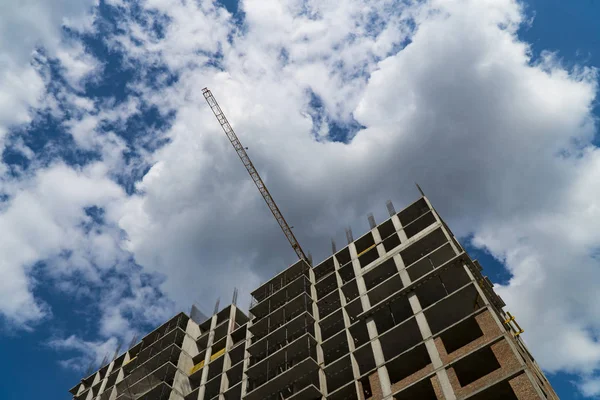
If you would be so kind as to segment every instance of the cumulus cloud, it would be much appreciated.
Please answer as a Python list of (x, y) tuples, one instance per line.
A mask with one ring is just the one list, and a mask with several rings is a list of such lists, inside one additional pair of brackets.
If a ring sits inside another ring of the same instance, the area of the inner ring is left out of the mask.
[[(24, 326), (44, 318), (48, 312), (47, 306), (40, 300), (33, 297), (33, 284), (28, 276), (37, 262), (54, 258), (59, 259), (48, 272), (56, 277), (74, 268), (84, 272), (89, 281), (98, 280), (96, 270), (91, 266), (111, 266), (110, 258), (117, 258), (119, 247), (113, 235), (107, 236), (106, 232), (93, 232), (89, 237), (80, 224), (88, 219), (84, 208), (93, 206), (110, 207), (111, 202), (122, 196), (122, 189), (112, 181), (104, 177), (100, 166), (92, 165), (80, 171), (76, 171), (62, 164), (57, 164), (41, 171), (29, 180), (9, 183), (3, 186), (11, 198), (4, 204), (5, 210), (0, 214), (1, 244), (0, 270), (3, 276), (0, 293), (0, 312), (9, 322)], [(70, 256), (66, 260), (59, 256), (67, 251)]]
[(90, 56), (80, 55), (78, 60), (61, 52), (61, 29), (70, 23), (77, 24), (87, 17), (96, 0), (61, 0), (51, 3), (34, 0), (25, 0), (15, 4), (3, 3), (0, 7), (0, 72), (0, 140), (11, 126), (31, 121), (30, 109), (38, 107), (45, 88), (43, 78), (31, 63), (33, 53), (40, 48), (47, 49), (55, 54), (58, 52), (71, 62), (67, 70), (71, 76), (73, 71), (82, 72), (91, 61)]
[[(147, 90), (145, 99), (178, 114), (168, 134), (172, 142), (151, 156), (155, 164), (138, 186), (139, 194), (128, 199), (120, 226), (128, 233), (127, 246), (142, 266), (169, 275), (163, 287), (181, 303), (198, 290), (207, 302), (236, 284), (251, 287), (294, 259), (286, 244), (200, 95), (203, 86), (211, 87), (305, 247), (323, 257), (330, 236), (349, 224), (358, 232), (366, 230), (365, 214), (372, 210), (382, 220), (387, 197), (404, 204), (415, 198), (409, 187), (417, 180), (455, 231), (504, 262), (512, 275), (511, 282), (499, 289), (509, 305), (517, 305), (533, 351), (547, 370), (590, 371), (600, 363), (599, 345), (591, 332), (598, 330), (595, 292), (598, 238), (594, 232), (599, 220), (593, 203), (598, 151), (591, 143), (597, 129), (591, 109), (597, 91), (595, 70), (587, 68), (566, 69), (551, 52), (533, 60), (528, 44), (518, 39), (517, 30), (526, 20), (519, 2), (505, 1), (376, 3), (350, 2), (325, 4), (272, 1), (240, 3), (245, 16), (242, 29), (233, 28), (230, 40), (222, 40), (217, 66), (204, 62), (224, 24), (220, 20), (205, 40), (179, 35), (190, 15), (207, 18), (204, 7), (185, 3), (186, 18), (167, 1), (147, 2), (148, 8), (165, 14), (164, 38), (146, 39), (146, 47), (131, 52), (132, 61), (144, 66), (147, 53), (179, 74), (179, 82), (159, 93)], [(347, 144), (315, 140), (311, 98), (314, 94), (323, 102), (324, 119), (342, 124), (354, 118), (362, 127)], [(139, 29), (115, 40), (128, 49), (132, 38), (144, 37)], [(188, 45), (206, 50), (202, 55), (189, 55)], [(574, 291), (560, 290), (568, 281)], [(553, 330), (540, 329), (552, 321)]]
[(112, 356), (118, 345), (117, 339), (113, 338), (103, 341), (86, 341), (74, 335), (64, 338), (54, 338), (48, 341), (47, 345), (51, 348), (63, 353), (70, 352), (78, 355), (72, 358), (62, 360), (58, 363), (63, 367), (75, 370), (81, 373), (85, 373), (90, 363), (98, 365), (101, 363), (105, 356)]

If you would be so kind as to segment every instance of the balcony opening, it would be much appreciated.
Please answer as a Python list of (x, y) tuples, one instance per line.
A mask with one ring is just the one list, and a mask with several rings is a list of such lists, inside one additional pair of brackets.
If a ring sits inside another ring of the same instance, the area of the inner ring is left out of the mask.
[(342, 331), (328, 341), (323, 343), (322, 346), (324, 357), (325, 366), (327, 366), (334, 362), (343, 356), (349, 354), (349, 348), (345, 331)]
[(212, 317), (208, 318), (203, 322), (203, 323), (199, 325), (200, 331), (200, 336), (202, 336), (207, 333), (209, 332), (212, 322)]
[(395, 262), (392, 257), (367, 272), (363, 276), (366, 288), (369, 290), (376, 286), (398, 272)]
[(490, 347), (486, 347), (475, 352), (461, 359), (451, 366), (455, 372), (461, 387), (463, 387), (485, 376), (501, 367), (496, 357)]
[(388, 237), (396, 232), (392, 219), (388, 219), (388, 220), (378, 226), (378, 230), (381, 238), (384, 240)]
[(431, 360), (428, 353), (425, 345), (421, 344), (389, 362), (386, 364), (391, 384), (393, 385), (414, 374), (425, 368), (431, 364)]
[(406, 226), (430, 210), (429, 206), (425, 200), (425, 199), (421, 198), (421, 199), (417, 201), (405, 209), (401, 211), (397, 214), (402, 225), (402, 226)]
[(375, 245), (375, 242), (373, 236), (371, 232), (369, 232), (363, 236), (355, 241), (355, 246), (357, 254), (361, 255), (360, 254)]
[(403, 288), (403, 284), (401, 279), (399, 275), (395, 274), (369, 291), (367, 294), (371, 305), (377, 304)]
[(346, 305), (344, 308), (349, 317), (350, 321), (351, 324), (355, 322), (357, 319), (358, 315), (360, 315), (363, 311), (362, 305), (359, 297), (354, 300)]
[(401, 241), (398, 235), (399, 234), (394, 233), (388, 237), (383, 240), (383, 244), (386, 252), (390, 252), (401, 244)]
[(447, 238), (446, 237), (441, 229), (437, 229), (417, 241), (404, 250), (400, 252), (402, 258), (405, 266), (408, 267), (412, 264), (447, 242)]
[(412, 282), (416, 280), (455, 257), (455, 253), (450, 244), (448, 242), (420, 260), (412, 264), (407, 270), (408, 274)]
[(341, 250), (337, 253), (335, 255), (338, 261), (340, 266), (344, 266), (345, 265), (351, 261), (351, 257), (350, 252), (348, 247), (345, 247), (345, 248)]
[(397, 326), (379, 337), (385, 360), (389, 360), (423, 341), (423, 338), (415, 319), (413, 318)]
[(471, 314), (483, 306), (483, 302), (480, 297), (476, 289), (473, 285), (469, 285), (452, 294), (428, 309), (424, 311), (426, 317), (428, 321), (432, 334), (436, 334), (443, 329), (464, 318)]
[(341, 308), (341, 302), (340, 297), (338, 291), (334, 291), (327, 296), (320, 300), (317, 304), (319, 312), (319, 317), (324, 318), (330, 314), (337, 310)]
[(248, 316), (242, 311), (238, 308), (239, 309), (236, 309), (235, 317), (235, 321), (238, 326), (242, 326), (248, 322), (249, 320)]
[(409, 239), (425, 229), (431, 225), (437, 222), (437, 221), (432, 211), (428, 211), (428, 212), (424, 214), (406, 226), (404, 226), (404, 230), (406, 234)]
[[(327, 400), (359, 400), (354, 382), (351, 382), (340, 388), (333, 393), (328, 393)], [(318, 398), (321, 399), (321, 397)], [(313, 399), (316, 400), (318, 399)]]
[(457, 350), (483, 336), (483, 333), (479, 325), (474, 317), (470, 317), (440, 334), (440, 338), (448, 355), (449, 354)]
[(514, 392), (509, 382), (507, 381), (502, 381), (469, 398), (469, 400), (518, 400), (518, 398)]
[(233, 331), (231, 335), (233, 344), (233, 346), (235, 346), (239, 343), (243, 341), (245, 341), (246, 337), (247, 329), (247, 325), (245, 324), (240, 327), (239, 327), (234, 331)]
[[(220, 356), (218, 356), (208, 364), (208, 378), (209, 382), (211, 380), (215, 377), (222, 374), (223, 370), (224, 361), (224, 357)], [(219, 353), (215, 354), (216, 355)]]
[(217, 326), (214, 331), (214, 335), (213, 342), (217, 342), (224, 338), (228, 334), (229, 324), (225, 321), (224, 320), (222, 324)]
[(377, 310), (373, 315), (374, 320), (378, 331), (380, 335), (397, 325), (412, 317), (413, 316), (413, 312), (409, 302), (406, 296), (401, 296)]
[(237, 364), (243, 360), (245, 353), (245, 346), (246, 345), (242, 344), (233, 348), (228, 352), (232, 366)]
[(287, 324), (273, 332), (265, 338), (252, 344), (248, 350), (251, 355), (250, 362), (251, 366), (258, 363), (267, 357), (281, 349), (307, 333), (310, 333), (314, 338), (314, 319), (308, 313), (304, 313), (291, 321)]
[(205, 390), (204, 398), (207, 399), (211, 399), (219, 394), (220, 390), (221, 379), (216, 378), (218, 379), (213, 379), (208, 381), (206, 385)]
[(217, 325), (229, 319), (231, 306), (228, 306), (217, 314)]
[(354, 343), (354, 347), (357, 348), (368, 342), (370, 340), (367, 328), (365, 323), (358, 323), (351, 326), (349, 330), (352, 337)]
[(361, 375), (365, 375), (376, 368), (376, 363), (375, 361), (371, 344), (363, 346), (354, 352), (354, 356), (359, 368), (359, 372)]
[(327, 380), (327, 386), (328, 392), (332, 392), (350, 382), (354, 379), (353, 375), (350, 355), (349, 355), (337, 361), (329, 366), (325, 368), (325, 373)]
[(367, 376), (367, 378), (360, 379), (360, 385), (362, 388), (363, 399), (370, 399), (373, 395), (371, 386), (370, 381)]
[(359, 294), (358, 284), (357, 286), (356, 280), (352, 280), (354, 281), (349, 282), (342, 287), (342, 291), (343, 293), (347, 303), (348, 303), (357, 298)]
[(127, 353), (124, 353), (116, 359), (115, 360), (114, 362), (112, 371), (116, 371), (114, 370), (120, 369), (123, 364), (124, 358), (125, 360), (125, 354)]
[(227, 376), (229, 387), (233, 387), (234, 386), (238, 383), (242, 381), (243, 373), (243, 363), (240, 363), (229, 369), (226, 374)]
[(470, 282), (470, 279), (464, 269), (459, 259), (457, 259), (453, 264), (449, 265), (445, 271), (441, 272), (425, 282), (415, 290), (415, 292), (418, 298), (422, 308), (426, 308), (447, 296), (453, 293)]
[(309, 400), (319, 400), (323, 397), (318, 389), (319, 385), (318, 372), (312, 372), (302, 377), (275, 393), (263, 399), (264, 400), (279, 400), (291, 398), (295, 396), (295, 398)]
[(420, 381), (415, 384), (410, 386), (398, 393), (392, 397), (396, 400), (436, 400), (438, 399), (430, 379), (426, 377), (426, 379)]
[[(241, 390), (243, 385), (239, 384), (233, 385), (230, 383), (229, 388), (224, 394), (225, 400), (238, 400), (242, 398)], [(193, 400), (197, 400), (197, 396), (193, 398)]]
[(333, 272), (335, 268), (334, 261), (333, 257), (329, 258), (313, 268), (314, 273), (316, 282), (318, 282), (320, 279)]
[(341, 308), (334, 313), (329, 315), (326, 319), (322, 319), (319, 324), (321, 329), (321, 338), (324, 342), (344, 328), (343, 312)]
[(321, 299), (326, 296), (338, 287), (336, 276), (335, 274), (331, 274), (325, 278), (315, 285), (316, 290), (318, 299)]
[(362, 269), (366, 267), (379, 258), (379, 254), (377, 248), (378, 247), (373, 247), (358, 256), (359, 261)]
[(343, 283), (347, 283), (355, 278), (355, 276), (352, 263), (349, 263), (343, 267), (339, 269), (339, 274), (343, 282)]
[(107, 383), (105, 388), (107, 389), (115, 385), (116, 382), (119, 374), (119, 370), (117, 369), (110, 374), (108, 378)]

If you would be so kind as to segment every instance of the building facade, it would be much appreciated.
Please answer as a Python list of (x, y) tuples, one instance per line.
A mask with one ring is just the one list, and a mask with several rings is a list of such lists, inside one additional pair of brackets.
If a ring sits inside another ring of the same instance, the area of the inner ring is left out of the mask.
[(397, 214), (389, 203), (390, 218), (377, 226), (371, 218), (371, 230), (356, 240), (348, 236), (348, 245), (314, 267), (300, 260), (253, 291), (248, 316), (233, 303), (203, 321), (194, 321), (182, 312), (145, 337), (130, 349), (71, 389), (75, 400), (235, 400), (291, 400), (468, 399), (472, 400), (559, 399), (520, 338), (522, 331), (509, 313), (503, 311), (505, 305), (478, 263), (469, 257), (424, 195)]

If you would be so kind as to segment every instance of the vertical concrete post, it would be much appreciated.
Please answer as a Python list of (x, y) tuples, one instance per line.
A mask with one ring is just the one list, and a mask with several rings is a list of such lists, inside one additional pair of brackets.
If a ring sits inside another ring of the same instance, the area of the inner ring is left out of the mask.
[[(320, 319), (317, 304), (317, 294), (315, 285), (316, 281), (315, 275), (313, 270), (311, 267), (309, 270), (310, 291), (312, 310), (315, 319), (314, 326), (315, 338), (317, 342), (316, 348), (317, 354), (317, 362), (319, 366), (318, 376), (319, 374), (319, 384), (321, 392), (325, 397), (327, 393), (326, 376), (323, 368), (324, 362), (324, 354), (321, 346), (322, 342), (322, 337), (319, 322)], [(338, 296), (340, 291), (337, 288)], [(337, 262), (334, 258), (334, 263)], [(333, 273), (336, 273), (335, 269)]]
[(377, 245), (376, 246), (378, 254), (379, 257), (383, 257), (386, 253), (385, 247), (384, 246), (382, 242), (381, 236), (377, 227), (375, 227), (370, 231), (373, 236), (374, 241)]
[(398, 270), (402, 283), (404, 287), (410, 285), (411, 281), (400, 253), (396, 253), (393, 257), (396, 267)]
[(217, 315), (215, 314), (211, 317), (211, 321), (206, 353), (204, 362), (205, 361), (201, 377), (200, 388), (198, 394), (198, 399), (204, 399), (205, 387), (207, 382), (210, 359), (212, 350), (211, 349), (215, 333), (215, 329), (217, 322)]
[(252, 339), (252, 335), (250, 331), (252, 324), (252, 319), (250, 319), (247, 324), (246, 336), (245, 343), (245, 347), (243, 365), (243, 370), (241, 392), (241, 396), (242, 398), (247, 394), (248, 390), (248, 377), (246, 373), (249, 366), (250, 356), (248, 349), (250, 347)]
[(417, 296), (413, 293), (408, 299), (420, 331), (424, 340), (425, 345), (431, 360), (434, 369), (439, 369), (436, 373), (438, 379), (445, 399), (450, 400), (455, 400), (456, 396), (448, 377), (446, 369), (441, 368), (443, 365), (440, 355), (435, 345), (430, 328)]
[(401, 243), (404, 243), (409, 240), (405, 232), (397, 214), (396, 214), (392, 216), (391, 215), (391, 219), (396, 231), (397, 231), (400, 239)]
[(381, 344), (378, 338), (378, 331), (374, 320), (372, 317), (366, 320), (369, 337), (371, 341), (371, 347), (377, 369), (378, 378), (379, 378), (382, 395), (384, 398), (391, 395), (391, 384), (386, 366), (385, 365), (385, 359), (381, 345)]

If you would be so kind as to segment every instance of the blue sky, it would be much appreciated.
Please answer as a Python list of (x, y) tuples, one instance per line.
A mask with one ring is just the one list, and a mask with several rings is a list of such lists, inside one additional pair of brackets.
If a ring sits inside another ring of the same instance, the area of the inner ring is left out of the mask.
[[(543, 324), (544, 289), (531, 288), (532, 297), (519, 297), (529, 289), (521, 277), (544, 276), (537, 268), (557, 239), (535, 234), (581, 227), (581, 233), (567, 238), (569, 262), (579, 266), (584, 283), (545, 276), (550, 288), (572, 285), (571, 291), (593, 296), (600, 244), (596, 235), (592, 168), (594, 160), (582, 165), (599, 141), (594, 122), (600, 113), (595, 97), (597, 77), (582, 67), (600, 67), (600, 3), (593, 1), (528, 0), (518, 17), (510, 0), (499, 2), (508, 23), (518, 21), (514, 39), (531, 46), (529, 69), (503, 65), (460, 24), (431, 23), (418, 12), (403, 14), (401, 7), (374, 9), (369, 19), (339, 18), (340, 24), (356, 22), (356, 31), (330, 26), (326, 35), (314, 20), (327, 17), (328, 10), (320, 10), (289, 33), (286, 26), (292, 18), (303, 19), (310, 11), (270, 9), (248, 0), (242, 13), (235, 1), (222, 2), (233, 15), (208, 7), (187, 19), (187, 11), (157, 0), (155, 10), (142, 2), (100, 1), (98, 7), (86, 8), (66, 0), (52, 11), (34, 7), (58, 32), (33, 29), (22, 37), (26, 52), (0, 39), (0, 51), (8, 55), (5, 66), (17, 90), (0, 76), (0, 87), (15, 110), (0, 113), (3, 152), (0, 185), (0, 209), (8, 232), (12, 226), (24, 240), (6, 240), (19, 254), (0, 261), (15, 268), (6, 270), (12, 295), (0, 297), (0, 348), (4, 357), (0, 399), (65, 399), (86, 368), (135, 334), (145, 332), (194, 301), (208, 309), (218, 296), (228, 296), (234, 286), (226, 277), (239, 276), (243, 299), (254, 285), (292, 261), (291, 254), (264, 245), (287, 248), (269, 215), (204, 108), (199, 88), (209, 84), (236, 127), (244, 131), (244, 143), (274, 189), (276, 198), (317, 260), (325, 254), (331, 235), (341, 244), (344, 226), (351, 225), (357, 234), (367, 229), (365, 214), (371, 210), (380, 221), (385, 217), (385, 199), (392, 198), (398, 208), (417, 198), (407, 184), (417, 180), (511, 305), (532, 304), (516, 314), (527, 332), (526, 336), (561, 399), (579, 399), (600, 394), (596, 308), (570, 320), (569, 312), (577, 309), (579, 299), (565, 296), (558, 321), (580, 330), (563, 332), (562, 341), (537, 346), (547, 337), (535, 327)], [(481, 36), (491, 45), (520, 60), (519, 46), (507, 42), (494, 19)], [(456, 32), (465, 43), (441, 44), (416, 36), (414, 30)], [(458, 48), (441, 74), (429, 57), (450, 46)], [(501, 65), (488, 71), (491, 79), (470, 80), (472, 63)], [(539, 154), (566, 154), (567, 164), (558, 167)], [(508, 105), (521, 101), (533, 117), (515, 115)], [(446, 11), (469, 22), (475, 18), (457, 5)], [(541, 84), (540, 97), (521, 95), (530, 85)], [(355, 161), (364, 154), (378, 154), (383, 163)], [(480, 146), (493, 147), (500, 158), (480, 156)], [(26, 27), (27, 19), (17, 12), (12, 20)], [(553, 346), (568, 349), (556, 356), (551, 354)], [(568, 262), (556, 256), (556, 271)], [(551, 62), (545, 58), (546, 51), (557, 53)], [(461, 119), (467, 109), (478, 116)], [(388, 141), (391, 131), (403, 141)], [(580, 351), (576, 341), (591, 341)], [(72, 25), (60, 29), (64, 16)], [(573, 187), (555, 182), (582, 182)], [(488, 127), (490, 138), (480, 141)], [(516, 137), (530, 134), (522, 143)]]

